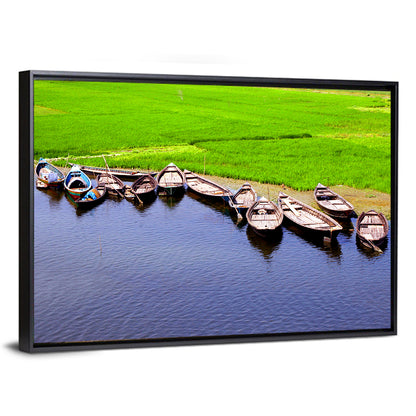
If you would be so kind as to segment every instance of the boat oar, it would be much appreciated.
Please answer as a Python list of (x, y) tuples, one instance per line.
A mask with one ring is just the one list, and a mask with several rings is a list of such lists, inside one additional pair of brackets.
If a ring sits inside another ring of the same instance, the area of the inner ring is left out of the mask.
[(240, 214), (238, 210), (235, 206), (232, 200), (232, 196), (230, 196), (229, 203), (230, 206), (235, 209), (237, 216), (237, 220), (240, 221), (243, 219), (242, 215)]
[(288, 198), (285, 198), (284, 202), (288, 207), (296, 216), (300, 216), (300, 214), (297, 210), (296, 211), (288, 200)]
[(116, 190), (115, 184), (116, 180), (115, 182), (114, 176), (111, 173), (108, 165), (104, 156), (103, 155), (104, 162), (105, 160), (106, 168), (110, 177), (113, 181), (113, 183), (108, 185), (112, 185), (112, 189), (122, 198), (124, 198), (124, 196), (117, 188)]
[(112, 189), (122, 198), (124, 198), (124, 195), (115, 187), (115, 183), (112, 183), (114, 184), (110, 184), (112, 185)]
[(375, 251), (379, 253), (383, 253), (383, 251), (376, 245), (371, 241), (363, 237), (369, 244), (372, 248)]
[(134, 194), (139, 203), (143, 205), (143, 202), (142, 201), (137, 194), (137, 193), (132, 190), (131, 192)]
[[(383, 251), (376, 245), (370, 240), (364, 237), (360, 234), (360, 237), (364, 239), (371, 247), (373, 250), (379, 253), (383, 253)], [(357, 234), (358, 234), (358, 229), (354, 227)]]

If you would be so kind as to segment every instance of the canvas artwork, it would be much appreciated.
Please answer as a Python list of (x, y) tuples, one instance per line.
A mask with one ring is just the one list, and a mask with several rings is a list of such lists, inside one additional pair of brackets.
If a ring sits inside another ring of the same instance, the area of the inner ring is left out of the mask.
[(276, 335), (391, 331), (393, 326), (392, 257), (392, 96), (390, 88), (334, 88), (328, 84), (318, 88), (290, 86), (184, 82), (135, 82), (36, 78), (33, 85), (33, 341), (35, 346), (71, 345), (106, 342), (135, 342), (250, 337)]

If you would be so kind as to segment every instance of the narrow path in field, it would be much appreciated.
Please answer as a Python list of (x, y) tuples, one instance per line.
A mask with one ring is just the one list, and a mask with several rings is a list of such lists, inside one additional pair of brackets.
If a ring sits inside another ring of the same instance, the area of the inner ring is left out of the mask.
[(194, 148), (197, 146), (186, 144), (181, 144), (179, 145), (166, 146), (156, 147), (144, 147), (132, 148), (115, 152), (110, 152), (101, 154), (89, 155), (74, 155), (64, 156), (53, 158), (48, 158), (49, 161), (66, 161), (68, 158), (72, 160), (81, 159), (90, 159), (106, 157), (113, 157), (125, 155), (131, 155), (135, 153), (147, 153), (145, 152), (154, 153), (165, 153), (180, 150), (184, 148)]

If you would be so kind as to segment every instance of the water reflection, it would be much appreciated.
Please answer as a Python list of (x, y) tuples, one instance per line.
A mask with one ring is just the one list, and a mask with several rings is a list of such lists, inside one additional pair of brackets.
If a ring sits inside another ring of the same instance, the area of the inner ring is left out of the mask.
[(321, 251), (326, 253), (330, 258), (334, 259), (338, 262), (342, 261), (341, 260), (342, 254), (342, 250), (337, 238), (333, 238), (332, 240), (328, 242), (321, 236), (312, 232), (308, 232), (303, 230), (299, 227), (284, 220), (283, 227), (292, 233), (301, 238), (312, 246), (316, 247)]
[(182, 201), (184, 197), (184, 193), (179, 193), (173, 196), (161, 195), (159, 193), (159, 198), (168, 208), (172, 209), (176, 209), (179, 205), (181, 201)]
[(35, 186), (35, 192), (39, 191), (43, 193), (48, 196), (50, 206), (57, 206), (59, 201), (61, 200), (64, 194), (64, 192), (62, 188), (36, 188)]
[(273, 239), (266, 239), (261, 237), (255, 233), (253, 229), (249, 226), (247, 226), (247, 232), (246, 230), (248, 240), (253, 247), (260, 253), (261, 253), (265, 260), (269, 261), (272, 259), (272, 255), (278, 248), (282, 240), (283, 234), (281, 226), (278, 231), (274, 234)]
[(342, 234), (348, 238), (350, 238), (354, 232), (355, 231), (353, 221), (352, 223), (351, 219), (345, 220), (341, 220), (337, 219), (337, 222), (343, 227), (341, 231), (340, 230), (340, 234)]
[(139, 203), (136, 199), (132, 201), (129, 201), (131, 204), (137, 211), (142, 212), (146, 211), (148, 209), (153, 205), (157, 198), (155, 193), (153, 195), (148, 197), (148, 198), (142, 200), (143, 203)]
[[(67, 342), (76, 341), (197, 336), (384, 328), (390, 326), (391, 272), (389, 252), (378, 256), (356, 247), (352, 232), (339, 233), (338, 239), (326, 246), (323, 241), (304, 234), (295, 226), (283, 226), (275, 240), (266, 240), (259, 236), (243, 221), (237, 225), (227, 206), (189, 193), (178, 198), (159, 197), (142, 205), (125, 200), (107, 199), (100, 205), (80, 214), (64, 196), (64, 192), (34, 190), (35, 243), (34, 243), (35, 342)], [(88, 260), (75, 268), (72, 253), (88, 253)], [(54, 255), (50, 254), (53, 240)]]
[(230, 206), (222, 200), (219, 200), (211, 198), (206, 198), (191, 191), (187, 192), (187, 196), (194, 200), (195, 200), (202, 204), (209, 207), (215, 211), (220, 213), (226, 217), (230, 218), (240, 230), (248, 223), (245, 217), (239, 221), (234, 209), (230, 208)]
[(372, 259), (377, 257), (383, 255), (386, 250), (388, 246), (388, 237), (390, 236), (387, 236), (385, 240), (382, 244), (378, 246), (382, 251), (383, 252), (378, 252), (374, 250), (371, 248), (365, 246), (358, 237), (357, 235), (356, 237), (356, 245), (359, 252), (364, 256), (369, 259)]
[(192, 199), (197, 201), (207, 206), (208, 206), (216, 211), (220, 212), (225, 215), (228, 215), (228, 207), (222, 199), (221, 200), (217, 200), (212, 198), (206, 198), (201, 196), (194, 192), (188, 190), (187, 195), (189, 197)]

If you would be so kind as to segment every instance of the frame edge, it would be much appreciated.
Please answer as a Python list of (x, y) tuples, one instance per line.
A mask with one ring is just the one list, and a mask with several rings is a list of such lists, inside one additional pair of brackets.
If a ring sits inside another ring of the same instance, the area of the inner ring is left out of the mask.
[(33, 73), (30, 71), (19, 72), (19, 350), (26, 352), (33, 352), (33, 281), (32, 277), (33, 271), (33, 253), (32, 249), (33, 235), (33, 210), (31, 209), (33, 200), (33, 184), (32, 153), (32, 137), (33, 115), (32, 105), (33, 97)]

